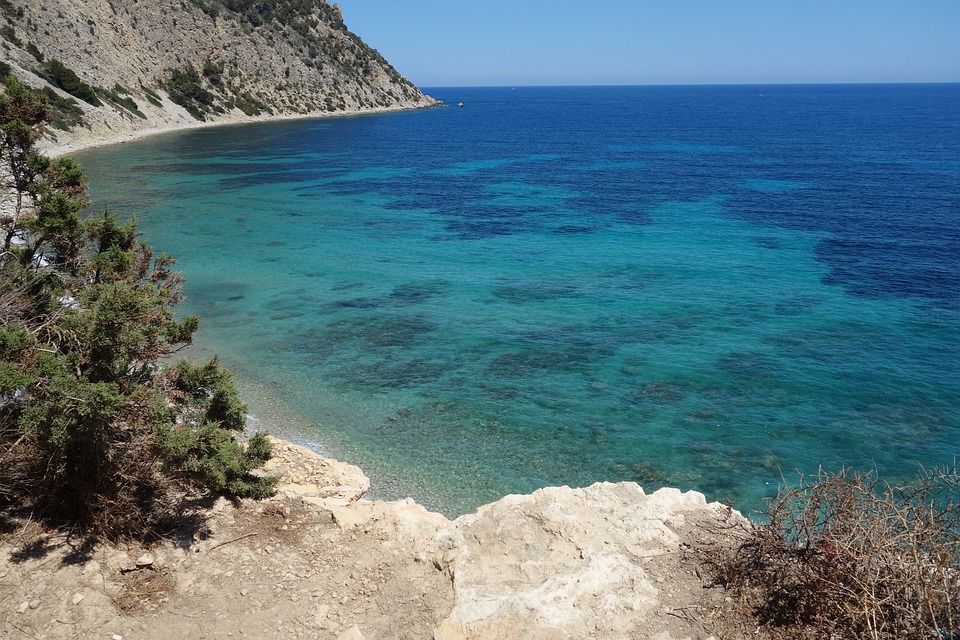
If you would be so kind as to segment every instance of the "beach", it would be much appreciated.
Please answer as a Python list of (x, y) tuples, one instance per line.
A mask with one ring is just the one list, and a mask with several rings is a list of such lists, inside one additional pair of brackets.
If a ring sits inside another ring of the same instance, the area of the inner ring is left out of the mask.
[(51, 157), (68, 156), (83, 150), (126, 143), (156, 135), (187, 130), (265, 122), (323, 119), (389, 113), (414, 109), (433, 108), (429, 106), (400, 105), (393, 107), (373, 107), (337, 112), (320, 111), (305, 113), (247, 115), (236, 111), (215, 118), (210, 121), (201, 121), (190, 118), (172, 118), (164, 122), (144, 122), (131, 118), (122, 121), (130, 125), (128, 130), (114, 123), (110, 126), (104, 126), (95, 121), (88, 127), (77, 127), (67, 132), (48, 130), (48, 134), (38, 142), (38, 150)]

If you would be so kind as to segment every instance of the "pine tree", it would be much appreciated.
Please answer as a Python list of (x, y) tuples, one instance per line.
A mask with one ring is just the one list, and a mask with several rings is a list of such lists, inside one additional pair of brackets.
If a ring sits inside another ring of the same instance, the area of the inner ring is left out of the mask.
[(47, 519), (79, 524), (95, 535), (147, 537), (162, 533), (178, 510), (178, 501), (189, 488), (255, 497), (271, 494), (276, 479), (252, 473), (271, 456), (265, 434), (256, 434), (244, 447), (236, 438), (245, 427), (245, 409), (227, 372), (216, 358), (205, 365), (160, 366), (190, 342), (199, 322), (195, 317), (176, 318), (175, 311), (182, 298), (182, 277), (172, 270), (174, 259), (156, 254), (140, 238), (135, 217), (124, 223), (108, 211), (86, 220), (80, 216), (88, 204), (85, 176), (71, 159), (49, 159), (34, 149), (49, 115), (44, 99), (9, 76), (0, 103), (0, 167), (13, 200), (0, 217), (3, 245), (0, 255), (0, 503), (29, 506)]

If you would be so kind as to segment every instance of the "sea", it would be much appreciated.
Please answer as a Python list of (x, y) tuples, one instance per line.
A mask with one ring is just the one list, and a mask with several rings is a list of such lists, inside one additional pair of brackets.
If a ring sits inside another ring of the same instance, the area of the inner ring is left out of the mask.
[(934, 85), (825, 85), (427, 88), (448, 106), (408, 112), (225, 126), (166, 134), (77, 154), (90, 179), (93, 214), (109, 209), (124, 218), (135, 214), (147, 243), (176, 257), (187, 282), (180, 312), (202, 318), (189, 357), (218, 357), (231, 369), (250, 409), (252, 428), (265, 429), (362, 467), (372, 479), (373, 498), (409, 497), (453, 517), (510, 493), (525, 493), (549, 485), (585, 486), (598, 481), (635, 481), (649, 491), (666, 486), (697, 490), (746, 512), (760, 510), (779, 485), (822, 470), (868, 470), (893, 483), (908, 481), (927, 468), (954, 465), (960, 450), (960, 84)]

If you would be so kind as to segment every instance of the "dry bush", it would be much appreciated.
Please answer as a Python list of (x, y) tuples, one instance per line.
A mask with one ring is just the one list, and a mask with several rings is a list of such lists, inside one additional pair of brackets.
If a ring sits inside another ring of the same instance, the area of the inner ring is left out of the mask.
[(793, 486), (782, 486), (767, 508), (768, 523), (748, 530), (734, 550), (709, 550), (707, 561), (714, 571), (716, 582), (733, 591), (742, 614), (781, 637), (857, 638), (960, 639), (960, 477), (955, 467), (922, 472), (914, 483), (897, 487), (879, 480), (874, 473), (844, 472), (803, 477)]
[[(15, 443), (0, 433), (0, 502), (29, 505), (31, 513), (53, 527), (70, 527), (81, 522), (85, 532), (98, 538), (114, 540), (132, 538), (149, 540), (159, 538), (173, 530), (182, 515), (183, 488), (163, 468), (163, 461), (155, 454), (152, 436), (144, 431), (123, 433), (119, 432), (98, 434), (67, 452), (51, 451), (30, 437), (19, 437)], [(119, 433), (127, 438), (106, 438)]]

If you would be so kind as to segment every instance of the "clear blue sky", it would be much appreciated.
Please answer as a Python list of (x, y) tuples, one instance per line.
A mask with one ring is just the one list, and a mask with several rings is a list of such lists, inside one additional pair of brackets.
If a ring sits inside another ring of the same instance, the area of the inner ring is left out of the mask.
[(340, 0), (347, 26), (383, 55), (403, 74), (419, 86), (629, 84), (879, 82), (960, 82), (960, 0), (577, 0)]

